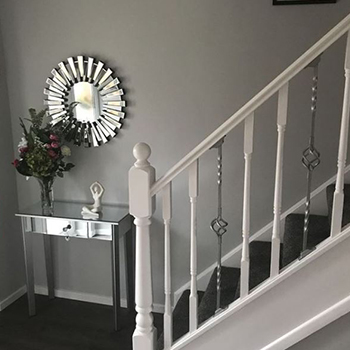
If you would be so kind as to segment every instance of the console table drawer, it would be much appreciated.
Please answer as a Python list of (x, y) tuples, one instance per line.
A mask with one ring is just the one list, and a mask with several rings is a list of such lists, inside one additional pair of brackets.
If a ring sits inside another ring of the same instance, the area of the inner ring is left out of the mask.
[(81, 221), (50, 218), (45, 219), (39, 218), (26, 218), (26, 226), (25, 228), (26, 232), (34, 232), (38, 233), (64, 237), (70, 237), (90, 239), (95, 239), (111, 241), (112, 240), (111, 229), (111, 225), (109, 224), (94, 223)]
[(83, 238), (87, 238), (87, 234), (86, 229), (84, 230), (80, 230), (76, 227), (76, 223), (77, 222), (68, 220), (52, 219), (47, 219), (46, 222), (46, 233), (50, 235), (60, 236), (67, 237), (73, 237), (82, 236)]
[(111, 241), (112, 239), (112, 235), (111, 226), (110, 224), (106, 224), (94, 223), (88, 222), (88, 223), (80, 221), (77, 221), (73, 223), (75, 224), (74, 229), (69, 231), (69, 236), (73, 237), (82, 238), (97, 239)]

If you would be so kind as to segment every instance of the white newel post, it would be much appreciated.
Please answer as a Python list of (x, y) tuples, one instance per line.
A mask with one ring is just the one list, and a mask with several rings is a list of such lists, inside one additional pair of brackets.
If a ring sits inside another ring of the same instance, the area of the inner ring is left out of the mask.
[(152, 215), (155, 209), (155, 202), (150, 195), (150, 189), (155, 180), (155, 170), (148, 161), (151, 154), (151, 149), (146, 143), (139, 143), (134, 147), (133, 152), (136, 162), (129, 172), (129, 199), (130, 213), (135, 217), (136, 235), (136, 255), (135, 288), (135, 299), (137, 315), (136, 318), (136, 327), (133, 336), (133, 350), (155, 350), (156, 346), (156, 330), (153, 324), (153, 317), (152, 313), (153, 305), (152, 277), (151, 266), (150, 228)]
[(331, 230), (331, 236), (333, 237), (341, 232), (344, 200), (344, 176), (346, 164), (348, 143), (349, 125), (350, 99), (350, 33), (348, 33), (345, 64), (345, 84), (343, 106), (340, 135), (338, 157), (338, 169), (333, 202)]

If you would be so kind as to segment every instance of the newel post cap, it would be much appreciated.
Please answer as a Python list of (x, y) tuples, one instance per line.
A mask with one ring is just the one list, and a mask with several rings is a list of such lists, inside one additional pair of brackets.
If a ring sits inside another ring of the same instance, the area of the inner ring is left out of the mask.
[(135, 166), (138, 167), (148, 166), (150, 164), (148, 160), (151, 154), (151, 150), (150, 146), (147, 143), (141, 142), (135, 145), (133, 149), (133, 154), (136, 159)]
[(136, 159), (134, 166), (129, 170), (129, 209), (131, 214), (139, 218), (150, 218), (155, 209), (155, 197), (150, 197), (150, 189), (155, 180), (155, 169), (150, 164), (148, 160), (151, 154), (151, 147), (147, 144), (142, 142), (135, 145), (133, 149), (133, 154)]

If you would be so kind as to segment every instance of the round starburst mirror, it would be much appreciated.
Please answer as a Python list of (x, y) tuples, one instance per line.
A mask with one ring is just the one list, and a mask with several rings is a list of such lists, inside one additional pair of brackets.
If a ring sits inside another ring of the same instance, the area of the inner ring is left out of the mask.
[(68, 58), (66, 62), (60, 62), (57, 69), (51, 71), (52, 76), (46, 80), (47, 86), (44, 90), (46, 97), (44, 103), (47, 108), (47, 112), (51, 119), (51, 124), (59, 126), (64, 130), (67, 141), (71, 141), (80, 146), (90, 147), (92, 146), (97, 147), (115, 137), (122, 126), (122, 122), (125, 116), (123, 109), (125, 102), (122, 98), (123, 94), (123, 90), (118, 87), (119, 79), (113, 76), (113, 71), (109, 68), (105, 67), (104, 63), (100, 61), (95, 62), (95, 58), (80, 56)]

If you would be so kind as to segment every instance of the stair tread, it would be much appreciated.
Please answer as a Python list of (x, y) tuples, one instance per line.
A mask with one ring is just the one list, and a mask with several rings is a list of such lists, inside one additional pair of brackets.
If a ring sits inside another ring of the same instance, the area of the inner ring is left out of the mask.
[[(250, 262), (249, 285), (249, 290), (253, 289), (270, 277), (271, 253), (271, 242), (259, 241), (252, 241), (249, 246)], [(239, 298), (240, 294), (240, 281), (237, 287), (235, 298)]]
[[(185, 290), (182, 294), (177, 303), (173, 311), (173, 341), (177, 340), (187, 333), (189, 332), (189, 300), (190, 290)], [(157, 348), (159, 350), (163, 349), (164, 345), (164, 335), (162, 330), (159, 338)], [(200, 304), (205, 292), (202, 291), (198, 291), (198, 304)]]
[[(284, 267), (291, 263), (299, 257), (302, 250), (303, 235), (304, 223), (304, 214), (291, 214), (286, 217), (285, 224), (285, 228), (283, 250), (282, 266)], [(314, 247), (325, 239), (330, 235), (329, 221), (327, 216), (315, 215), (310, 215), (309, 227), (308, 242), (308, 248)]]
[[(221, 308), (225, 308), (227, 306), (235, 300), (235, 291), (236, 291), (240, 276), (240, 269), (222, 266), (221, 273), (221, 287), (222, 285), (221, 294)], [(213, 272), (199, 307), (198, 312), (198, 323), (200, 324), (212, 316), (213, 316), (216, 310), (216, 280), (217, 282), (216, 274), (217, 269), (215, 268)]]

